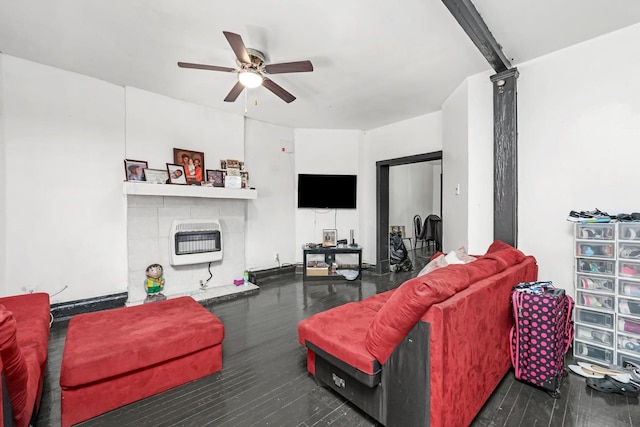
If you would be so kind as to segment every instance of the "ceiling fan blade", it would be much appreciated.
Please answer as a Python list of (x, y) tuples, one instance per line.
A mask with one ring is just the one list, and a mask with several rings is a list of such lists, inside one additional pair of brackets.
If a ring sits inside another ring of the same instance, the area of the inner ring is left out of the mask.
[(313, 66), (310, 61), (306, 60), (307, 61), (301, 61), (284, 63), (274, 64), (265, 65), (265, 71), (270, 74), (290, 73), (301, 72), (309, 72), (313, 71)]
[(211, 65), (197, 64), (192, 63), (178, 62), (178, 66), (182, 68), (186, 68), (199, 69), (215, 71), (232, 72), (236, 72), (237, 70), (233, 68), (216, 66)]
[(223, 31), (223, 33), (227, 39), (238, 60), (242, 63), (246, 64), (250, 64), (251, 62), (250, 58), (242, 39), (240, 35), (231, 32)]
[(295, 100), (296, 97), (271, 80), (265, 77), (263, 81), (262, 85), (276, 95), (286, 102), (289, 103)]
[(224, 100), (226, 102), (234, 102), (243, 90), (245, 86), (238, 81), (233, 87)]

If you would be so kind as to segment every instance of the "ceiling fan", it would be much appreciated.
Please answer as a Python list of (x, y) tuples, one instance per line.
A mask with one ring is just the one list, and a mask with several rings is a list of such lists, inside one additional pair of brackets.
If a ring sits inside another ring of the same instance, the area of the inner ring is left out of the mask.
[(238, 81), (224, 99), (225, 102), (234, 102), (245, 87), (254, 88), (261, 85), (288, 103), (294, 101), (296, 97), (268, 78), (267, 74), (276, 74), (302, 72), (313, 72), (313, 65), (309, 60), (274, 64), (265, 64), (265, 55), (256, 49), (246, 48), (240, 35), (223, 30), (225, 36), (237, 58), (238, 69), (211, 65), (178, 62), (178, 67), (227, 72), (233, 72), (238, 74)]

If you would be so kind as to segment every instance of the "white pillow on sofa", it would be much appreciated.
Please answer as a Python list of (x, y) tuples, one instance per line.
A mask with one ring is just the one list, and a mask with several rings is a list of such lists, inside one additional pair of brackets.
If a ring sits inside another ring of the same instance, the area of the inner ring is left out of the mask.
[(450, 252), (447, 256), (454, 254), (455, 258), (461, 262), (455, 262), (447, 261), (451, 264), (456, 263), (460, 263), (465, 264), (471, 262), (476, 261), (477, 258), (472, 256), (468, 254), (466, 248), (464, 247), (460, 247), (454, 251)]
[(431, 261), (418, 273), (417, 277), (424, 275), (439, 268), (445, 267), (451, 264), (464, 264), (475, 261), (478, 258), (468, 255), (465, 247), (461, 247), (453, 251), (452, 251), (446, 255), (442, 254), (437, 257)]
[(422, 276), (430, 272), (443, 267), (446, 267), (448, 264), (445, 258), (445, 255), (442, 254), (432, 260), (418, 273), (417, 277)]
[(465, 264), (464, 260), (459, 259), (455, 251), (451, 251), (445, 256), (445, 260), (446, 260), (448, 264)]

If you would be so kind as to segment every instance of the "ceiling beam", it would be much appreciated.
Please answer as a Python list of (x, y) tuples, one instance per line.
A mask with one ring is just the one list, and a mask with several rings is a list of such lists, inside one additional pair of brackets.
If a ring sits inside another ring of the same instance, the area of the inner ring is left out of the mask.
[(495, 39), (474, 5), (470, 0), (442, 0), (442, 1), (492, 67), (498, 73), (505, 71), (511, 67), (511, 63), (503, 52), (501, 47)]

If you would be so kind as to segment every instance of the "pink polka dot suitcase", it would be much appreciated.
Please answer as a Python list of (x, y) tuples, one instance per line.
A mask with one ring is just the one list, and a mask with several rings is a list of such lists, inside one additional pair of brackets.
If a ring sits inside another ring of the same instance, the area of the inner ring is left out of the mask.
[(560, 388), (563, 378), (566, 374), (564, 363), (565, 356), (573, 339), (574, 331), (572, 316), (574, 301), (563, 289), (554, 288), (551, 282), (528, 282), (517, 285), (512, 293), (512, 303), (514, 323), (510, 333), (511, 359), (516, 379), (544, 389), (555, 398), (560, 397)]

